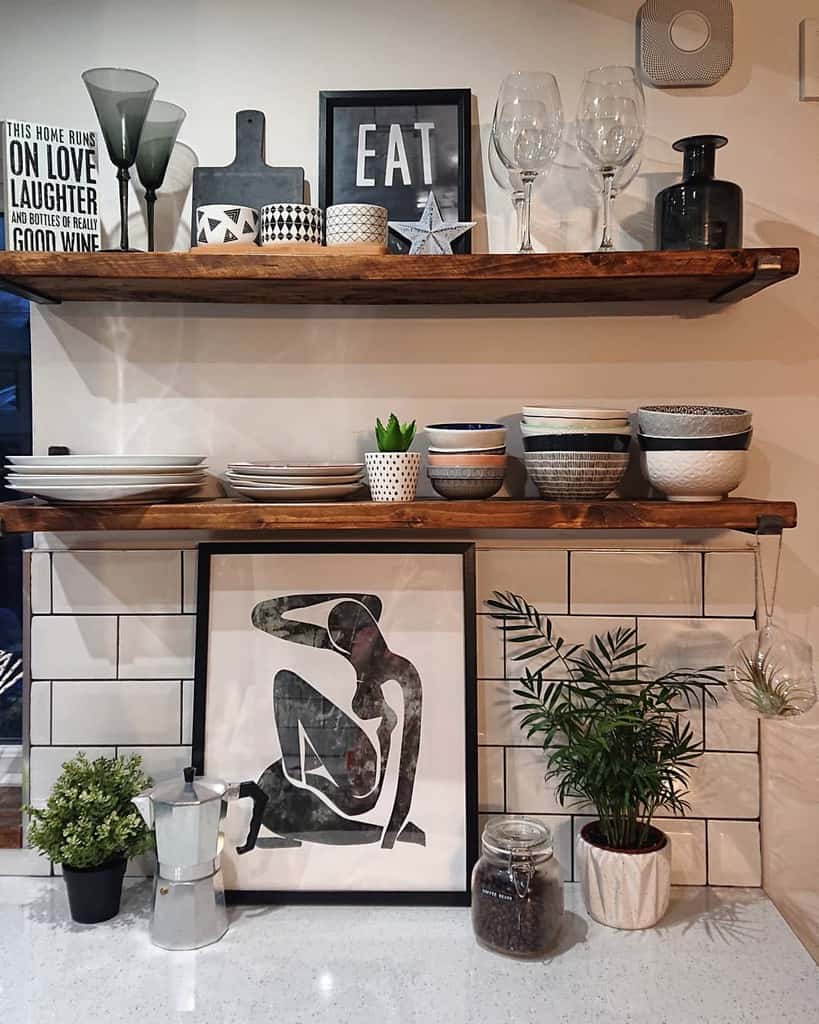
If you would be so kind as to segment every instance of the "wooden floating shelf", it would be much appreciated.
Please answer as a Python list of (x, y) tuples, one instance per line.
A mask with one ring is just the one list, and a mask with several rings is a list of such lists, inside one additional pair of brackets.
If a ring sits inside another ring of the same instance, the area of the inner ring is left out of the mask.
[(51, 505), (30, 500), (0, 504), (0, 527), (5, 533), (84, 531), (187, 530), (265, 532), (286, 531), (416, 531), (527, 530), (678, 530), (687, 529), (756, 531), (764, 517), (779, 518), (782, 528), (796, 527), (797, 512), (795, 503), (737, 498), (719, 502), (675, 503), (664, 501), (605, 500), (589, 502), (495, 499), (480, 501), (449, 501), (434, 499), (392, 503), (361, 502), (268, 504), (227, 499), (171, 504)]
[(102, 252), (90, 254), (0, 252), (0, 286), (37, 302), (104, 301), (316, 304), (471, 304), (648, 301), (736, 301), (799, 273), (799, 249), (777, 248), (710, 251), (463, 255), (446, 256), (334, 255), (328, 250), (314, 254), (275, 255), (260, 247), (258, 254), (204, 254), (195, 252), (143, 253)]

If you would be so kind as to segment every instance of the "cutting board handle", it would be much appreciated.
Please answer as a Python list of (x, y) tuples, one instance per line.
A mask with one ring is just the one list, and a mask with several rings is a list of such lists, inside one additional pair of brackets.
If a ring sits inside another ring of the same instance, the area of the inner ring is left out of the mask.
[(257, 169), (261, 166), (266, 166), (265, 159), (265, 115), (259, 110), (241, 110), (236, 113), (236, 152), (233, 162), (228, 166), (235, 169), (248, 170)]

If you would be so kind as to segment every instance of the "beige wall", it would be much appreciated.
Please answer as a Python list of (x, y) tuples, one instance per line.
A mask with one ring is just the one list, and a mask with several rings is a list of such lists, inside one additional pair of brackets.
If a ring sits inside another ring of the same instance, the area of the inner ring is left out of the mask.
[[(424, 420), (481, 416), (513, 419), (524, 399), (634, 406), (643, 401), (695, 400), (746, 404), (755, 410), (756, 440), (744, 493), (799, 499), (802, 528), (787, 540), (781, 607), (792, 629), (819, 643), (817, 598), (819, 499), (817, 487), (819, 190), (819, 104), (797, 102), (798, 20), (810, 13), (806, 0), (741, 0), (736, 6), (736, 67), (717, 87), (704, 91), (648, 92), (649, 135), (642, 175), (617, 204), (622, 244), (643, 248), (651, 240), (650, 198), (678, 174), (679, 160), (668, 144), (683, 134), (716, 130), (731, 137), (719, 170), (745, 187), (748, 244), (799, 244), (804, 255), (801, 278), (734, 308), (692, 318), (672, 308), (523, 310), (367, 310), (70, 306), (33, 315), (35, 444), (66, 443), (78, 449), (175, 447), (206, 449), (216, 470), (229, 458), (280, 454), (345, 458), (365, 447), (374, 415), (391, 410)], [(314, 186), (317, 178), (317, 92), (323, 88), (471, 86), (475, 97), (476, 147), (483, 154), (497, 83), (514, 67), (544, 67), (556, 72), (571, 113), (584, 67), (633, 60), (635, 0), (436, 0), (226, 4), (214, 1), (73, 3), (3, 3), (0, 115), (91, 127), (95, 122), (78, 73), (87, 66), (108, 64), (143, 67), (161, 79), (160, 94), (190, 111), (161, 210), (160, 243), (188, 238), (186, 191), (192, 159), (216, 165), (232, 159), (233, 112), (244, 105), (262, 108), (268, 115), (268, 154), (271, 162), (303, 164)], [(799, 867), (796, 851), (817, 828), (818, 730), (794, 726), (781, 736), (769, 730), (764, 776), (767, 885), (804, 936), (816, 938), (817, 860)], [(591, 194), (570, 147), (538, 194), (535, 235), (538, 247), (585, 249), (592, 240)], [(504, 249), (512, 236), (509, 201), (491, 182), (482, 156), (475, 173), (476, 248)], [(106, 230), (115, 231), (114, 174), (103, 158)], [(133, 242), (144, 237), (135, 203)]]

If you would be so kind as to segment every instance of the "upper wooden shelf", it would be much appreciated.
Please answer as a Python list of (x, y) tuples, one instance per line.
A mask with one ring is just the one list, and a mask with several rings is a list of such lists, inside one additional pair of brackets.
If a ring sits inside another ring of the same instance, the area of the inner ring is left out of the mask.
[(363, 502), (271, 504), (224, 499), (173, 504), (135, 505), (53, 505), (32, 501), (0, 503), (0, 531), (9, 533), (82, 531), (185, 530), (228, 531), (299, 531), (514, 530), (643, 530), (674, 530), (691, 529), (757, 531), (764, 517), (780, 518), (782, 528), (795, 528), (797, 520), (796, 504), (785, 501), (767, 501), (738, 498), (717, 502), (675, 503), (664, 501), (607, 500), (592, 502), (552, 502), (537, 500), (448, 501), (437, 499), (392, 503)]
[(375, 256), (318, 254), (276, 255), (260, 248), (258, 255), (185, 252), (155, 253), (102, 252), (91, 254), (39, 253), (0, 253), (0, 286), (37, 302), (86, 301), (123, 301), (333, 304), (474, 304), (701, 300), (713, 302), (735, 301), (799, 273), (799, 249), (792, 248), (707, 251), (465, 255), (445, 256)]

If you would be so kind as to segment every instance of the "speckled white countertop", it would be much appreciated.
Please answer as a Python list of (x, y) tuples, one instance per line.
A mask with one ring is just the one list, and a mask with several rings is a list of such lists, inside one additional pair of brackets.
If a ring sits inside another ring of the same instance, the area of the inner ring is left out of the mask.
[(819, 1004), (819, 970), (772, 905), (757, 890), (675, 889), (671, 907), (660, 927), (640, 933), (615, 932), (587, 920), (577, 886), (567, 886), (567, 917), (559, 953), (546, 962), (518, 962), (494, 956), (475, 946), (467, 910), (422, 908), (271, 907), (232, 909), (230, 931), (219, 944), (191, 953), (168, 953), (151, 946), (147, 933), (149, 882), (127, 882), (121, 916), (101, 926), (80, 926), (69, 922), (63, 880), (0, 878), (0, 1013), (15, 1024), (132, 1024), (306, 1024), (310, 1022), (341, 1024), (595, 1024), (816, 1024)]

